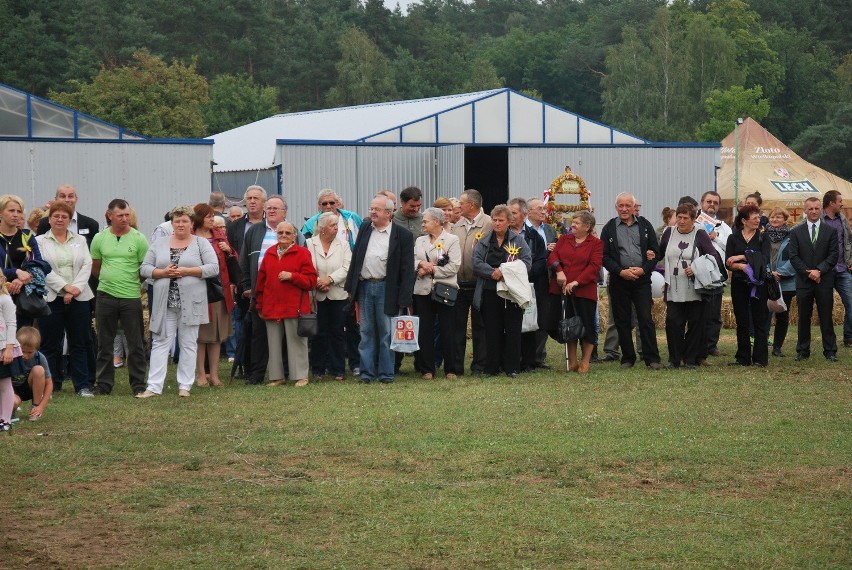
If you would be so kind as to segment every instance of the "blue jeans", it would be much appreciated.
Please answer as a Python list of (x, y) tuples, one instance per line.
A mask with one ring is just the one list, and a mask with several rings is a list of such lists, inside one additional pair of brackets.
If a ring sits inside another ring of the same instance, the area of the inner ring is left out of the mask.
[(852, 272), (848, 271), (843, 272), (837, 272), (835, 275), (834, 289), (838, 292), (845, 309), (845, 316), (843, 324), (843, 341), (852, 341)]
[[(360, 375), (362, 380), (394, 380), (395, 355), (390, 349), (391, 325), (391, 318), (384, 313), (385, 291), (385, 283), (365, 280), (359, 283), (358, 292), (358, 297), (360, 308), (360, 324), (361, 338), (359, 346), (360, 364)], [(375, 368), (378, 355), (378, 371)]]
[(49, 305), (52, 314), (37, 319), (42, 336), (41, 351), (47, 359), (53, 378), (54, 390), (61, 390), (62, 380), (60, 361), (62, 356), (63, 338), (67, 337), (69, 346), (68, 365), (75, 392), (84, 388), (92, 390), (87, 360), (87, 353), (91, 324), (90, 301), (73, 301), (66, 305), (60, 295)]

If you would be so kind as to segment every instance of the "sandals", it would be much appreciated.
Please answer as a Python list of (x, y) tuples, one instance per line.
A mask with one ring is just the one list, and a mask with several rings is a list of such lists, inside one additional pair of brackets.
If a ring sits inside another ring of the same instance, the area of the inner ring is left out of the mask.
[(207, 376), (200, 376), (202, 377), (197, 377), (195, 381), (196, 386), (204, 388), (205, 387), (209, 387), (210, 383), (206, 377)]
[(209, 385), (216, 388), (223, 388), (224, 386), (223, 382), (218, 378), (212, 378), (212, 376), (209, 380)]

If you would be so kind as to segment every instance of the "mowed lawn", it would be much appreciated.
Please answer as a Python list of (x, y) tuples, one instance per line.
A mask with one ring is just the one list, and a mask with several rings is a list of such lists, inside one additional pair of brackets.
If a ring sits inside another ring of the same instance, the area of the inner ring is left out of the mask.
[(222, 390), (194, 388), (191, 399), (177, 398), (173, 376), (163, 397), (142, 401), (130, 398), (125, 370), (120, 370), (115, 395), (83, 400), (66, 391), (55, 398), (40, 422), (21, 421), (0, 443), (4, 458), (0, 536), (0, 568), (667, 568), (850, 568), (852, 499), (852, 349), (839, 349), (840, 363), (828, 364), (816, 350), (805, 366), (793, 361), (794, 330), (784, 358), (772, 358), (768, 369), (728, 367), (734, 352), (732, 331), (724, 331), (723, 356), (697, 370), (651, 372), (640, 366), (623, 372), (617, 363), (593, 365), (590, 375), (566, 374), (559, 345), (549, 346), (552, 371), (499, 379), (419, 380), (405, 359), (407, 374), (388, 386), (314, 381), (305, 389), (248, 387), (237, 381)]

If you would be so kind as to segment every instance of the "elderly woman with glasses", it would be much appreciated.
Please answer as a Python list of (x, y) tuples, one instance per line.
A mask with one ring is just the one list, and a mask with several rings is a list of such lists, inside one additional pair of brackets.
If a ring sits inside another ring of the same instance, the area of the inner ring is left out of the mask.
[(415, 311), (420, 319), (419, 337), (418, 341), (420, 349), (415, 356), (415, 366), (422, 374), (423, 379), (430, 380), (434, 377), (436, 370), (434, 354), (435, 350), (434, 336), (436, 319), (440, 322), (440, 335), (445, 375), (451, 381), (464, 371), (456, 369), (454, 308), (441, 300), (435, 300), (432, 294), (436, 287), (444, 286), (458, 290), (457, 275), (461, 262), (461, 252), (458, 237), (448, 232), (445, 226), (445, 213), (438, 207), (427, 208), (423, 215), (422, 227), (425, 234), (417, 238), (414, 248), (414, 261), (417, 278), (414, 285), (413, 295)]
[(312, 339), (310, 351), (310, 363), (314, 376), (323, 376), (327, 369), (338, 382), (344, 379), (345, 365), (343, 347), (345, 342), (344, 327), (346, 319), (344, 308), (347, 303), (348, 296), (343, 287), (348, 273), (351, 260), (351, 251), (348, 244), (338, 234), (338, 226), (339, 216), (334, 212), (330, 211), (320, 214), (315, 227), (316, 233), (308, 240), (306, 246), (309, 251), (318, 275), (314, 294), (317, 302), (318, 335)]
[(295, 386), (302, 387), (308, 385), (309, 361), (307, 339), (297, 335), (299, 314), (311, 314), (311, 292), (317, 286), (317, 272), (308, 249), (297, 244), (295, 227), (290, 222), (280, 222), (276, 227), (277, 244), (270, 247), (265, 253), (258, 272), (255, 295), (257, 313), (265, 321), (269, 354), (268, 366), (270, 382), (268, 386), (281, 386), (286, 382), (281, 348), (282, 340), (286, 339), (287, 352), (290, 378), (296, 379)]

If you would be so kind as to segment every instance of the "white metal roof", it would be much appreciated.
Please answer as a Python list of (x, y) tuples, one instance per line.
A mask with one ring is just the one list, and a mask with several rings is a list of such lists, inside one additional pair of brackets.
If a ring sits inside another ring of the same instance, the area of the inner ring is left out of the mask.
[(648, 144), (646, 140), (585, 118), (507, 88), (425, 99), (372, 104), (350, 107), (277, 115), (209, 137), (214, 140), (215, 171), (255, 170), (275, 167), (275, 144), (300, 143), (341, 143), (415, 145), (463, 144), (468, 145), (583, 145)]

